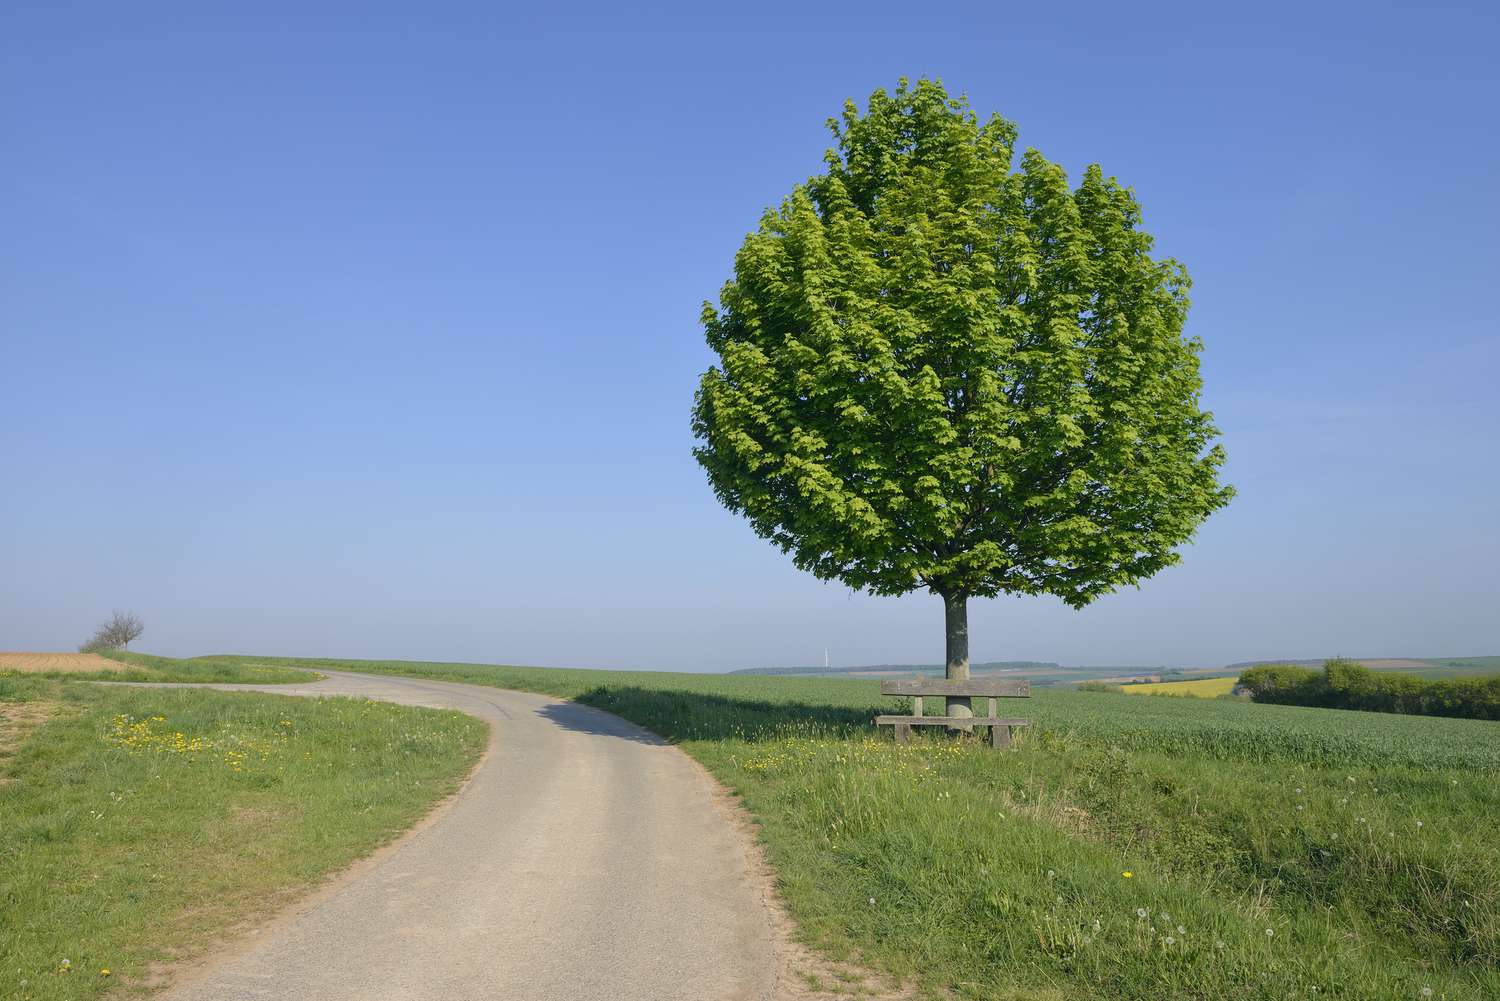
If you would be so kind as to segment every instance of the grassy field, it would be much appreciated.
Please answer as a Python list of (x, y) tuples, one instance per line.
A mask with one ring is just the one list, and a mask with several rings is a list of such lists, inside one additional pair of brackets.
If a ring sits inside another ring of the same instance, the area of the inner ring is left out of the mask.
[(1438, 678), (1471, 677), (1500, 674), (1500, 657), (1493, 656), (1462, 658), (1426, 658), (1427, 662), (1433, 666), (1429, 669), (1420, 669), (1413, 672), (1425, 677)]
[(1127, 685), (1119, 687), (1124, 694), (1140, 695), (1156, 695), (1185, 696), (1210, 699), (1230, 694), (1237, 683), (1237, 677), (1227, 677), (1195, 680)]
[[(405, 829), (460, 782), (486, 744), (485, 725), (462, 714), (351, 700), (312, 700), (204, 691), (131, 689), (15, 675), (0, 680), (0, 999), (86, 999), (135, 993), (159, 982), (160, 964), (193, 956), (234, 926), (266, 917), (309, 886)], [(293, 672), (218, 665), (206, 674), (289, 678)], [(142, 658), (139, 669), (176, 675), (200, 670)]]
[(808, 941), (837, 956), (850, 957), (931, 992), (975, 998), (1487, 998), (1500, 996), (1500, 849), (1493, 823), (1500, 810), (1500, 727), (1493, 723), (1257, 705), (1228, 700), (1138, 699), (1050, 688), (1008, 708), (1032, 717), (1037, 725), (1015, 753), (1001, 754), (939, 736), (901, 748), (874, 736), (869, 717), (899, 707), (868, 681), (559, 670), (396, 662), (242, 660), (237, 663), (340, 668), (475, 682), (569, 696), (630, 718), (681, 744), (739, 794), (756, 818), (789, 906)]
[(232, 659), (203, 658), (182, 660), (122, 651), (105, 651), (93, 656), (113, 661), (110, 667), (95, 671), (81, 670), (74, 665), (60, 670), (17, 669), (0, 660), (0, 678), (20, 675), (76, 681), (96, 680), (141, 682), (218, 683), (286, 683), (316, 680), (317, 673), (300, 668), (246, 663)]

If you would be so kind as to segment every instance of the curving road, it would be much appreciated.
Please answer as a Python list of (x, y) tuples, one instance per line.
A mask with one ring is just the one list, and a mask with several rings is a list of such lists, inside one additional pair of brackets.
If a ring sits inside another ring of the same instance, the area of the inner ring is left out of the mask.
[(771, 916), (751, 877), (748, 845), (716, 805), (713, 782), (681, 752), (620, 718), (583, 706), (530, 694), (464, 684), (329, 672), (329, 680), (303, 685), (223, 685), (216, 688), (308, 696), (345, 695), (463, 711), (491, 723), (490, 749), (461, 793), (434, 821), (314, 899), (305, 909), (262, 930), (239, 952), (211, 963), (164, 995), (173, 1001), (288, 1001), (443, 1001), (581, 999), (770, 999), (776, 988), (776, 948)]

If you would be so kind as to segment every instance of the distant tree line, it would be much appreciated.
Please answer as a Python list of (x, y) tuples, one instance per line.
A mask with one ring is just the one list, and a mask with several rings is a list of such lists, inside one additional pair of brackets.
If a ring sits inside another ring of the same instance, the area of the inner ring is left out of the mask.
[(133, 613), (114, 612), (109, 620), (98, 626), (92, 636), (78, 647), (80, 652), (95, 652), (124, 649), (144, 632), (144, 624), (141, 618)]
[[(877, 665), (828, 667), (819, 666), (765, 667), (740, 669), (728, 673), (739, 675), (811, 675), (889, 672), (926, 673), (944, 671), (944, 665), (881, 664)], [(1008, 670), (1054, 670), (1059, 668), (1059, 664), (1051, 662), (1013, 661), (981, 662), (972, 664), (971, 669), (976, 672)]]
[(1249, 669), (1240, 674), (1239, 685), (1257, 702), (1420, 715), (1500, 720), (1500, 676), (1431, 680), (1409, 674), (1373, 671), (1352, 660), (1337, 658), (1326, 661), (1321, 671), (1286, 664), (1264, 665)]

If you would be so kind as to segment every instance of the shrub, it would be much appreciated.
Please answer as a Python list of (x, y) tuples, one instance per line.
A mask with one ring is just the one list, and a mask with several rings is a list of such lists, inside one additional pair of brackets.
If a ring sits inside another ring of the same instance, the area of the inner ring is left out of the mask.
[(1500, 676), (1462, 679), (1428, 680), (1415, 675), (1372, 671), (1356, 662), (1339, 657), (1325, 662), (1322, 672), (1290, 665), (1261, 665), (1242, 672), (1239, 683), (1256, 702), (1406, 714), (1500, 720)]
[(133, 613), (123, 613), (116, 611), (109, 620), (97, 627), (93, 635), (78, 647), (80, 652), (89, 653), (124, 649), (144, 631), (143, 621)]

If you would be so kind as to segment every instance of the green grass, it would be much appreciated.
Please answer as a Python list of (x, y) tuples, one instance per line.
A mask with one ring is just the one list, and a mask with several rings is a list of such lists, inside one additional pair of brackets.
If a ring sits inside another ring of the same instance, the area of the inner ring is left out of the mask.
[(485, 724), (462, 714), (355, 700), (308, 700), (269, 695), (124, 688), (24, 676), (0, 678), (0, 999), (93, 999), (111, 990), (133, 995), (150, 984), (157, 964), (195, 955), (228, 930), (272, 913), (308, 886), (398, 834), (458, 785), (484, 748)]
[(999, 754), (938, 735), (904, 748), (874, 737), (869, 717), (900, 705), (879, 696), (877, 683), (857, 680), (557, 670), (455, 664), (245, 659), (241, 662), (337, 668), (474, 682), (572, 697), (634, 720), (677, 742), (738, 793), (756, 817), (790, 909), (809, 942), (937, 993), (976, 998), (1411, 998), (1500, 997), (1500, 725), (1481, 721), (1409, 717), (1205, 700), (1144, 698), (1049, 689), (1007, 706), (1038, 724), (1015, 753)]

